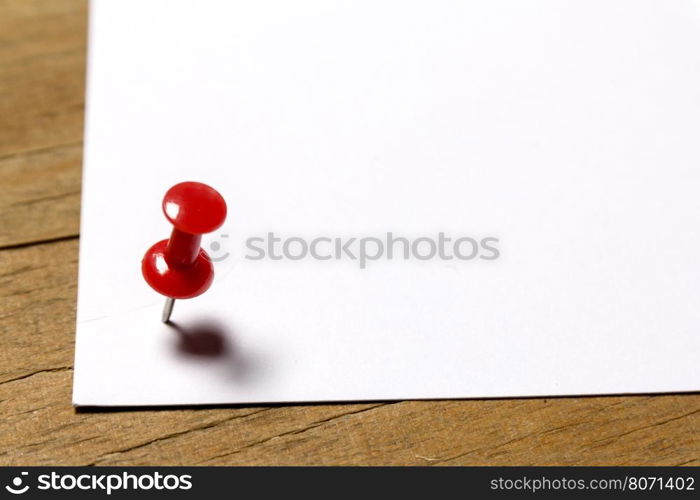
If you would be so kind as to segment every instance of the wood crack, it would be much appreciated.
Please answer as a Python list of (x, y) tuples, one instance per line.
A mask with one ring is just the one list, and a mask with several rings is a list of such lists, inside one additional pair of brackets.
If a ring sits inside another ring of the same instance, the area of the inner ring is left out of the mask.
[(459, 459), (475, 452), (487, 450), (495, 450), (516, 442), (521, 441), (539, 434), (546, 434), (555, 433), (568, 428), (575, 427), (581, 424), (583, 422), (574, 422), (576, 423), (566, 424), (527, 434), (502, 442), (493, 446), (476, 448), (444, 459), (436, 459), (432, 460), (433, 464), (430, 465), (435, 465)]
[(282, 437), (301, 434), (313, 429), (320, 427), (328, 423), (341, 418), (366, 412), (382, 407), (391, 405), (400, 404), (400, 401), (395, 403), (382, 403), (374, 405), (370, 407), (359, 410), (348, 412), (321, 420), (313, 422), (307, 426), (301, 429), (295, 429), (256, 441), (233, 451), (213, 456), (194, 465), (200, 465), (207, 462), (221, 458), (229, 457), (271, 441)]
[(61, 367), (46, 369), (39, 370), (34, 372), (10, 379), (2, 381), (0, 381), (0, 385), (3, 385), (32, 377), (39, 374), (48, 373), (56, 373), (70, 371), (74, 368), (71, 365), (66, 367)]
[(83, 143), (83, 139), (74, 141), (35, 148), (18, 151), (16, 151), (2, 155), (0, 155), (0, 161), (12, 159), (24, 156), (29, 156), (35, 154), (39, 154), (51, 151), (51, 150), (70, 147), (80, 145)]
[(12, 271), (5, 273), (0, 274), (0, 278), (6, 278), (14, 276), (30, 271), (36, 267), (29, 265), (25, 266), (22, 266)]
[(618, 440), (623, 437), (639, 431), (655, 427), (661, 426), (674, 421), (682, 419), (700, 412), (700, 409), (675, 417), (662, 421), (653, 423), (649, 425), (633, 429), (615, 436), (598, 440), (593, 442), (595, 444), (590, 448), (596, 448), (608, 445)]
[(126, 448), (107, 453), (100, 456), (92, 462), (84, 465), (91, 466), (96, 466), (109, 457), (126, 453), (160, 442), (165, 441), (179, 437), (183, 435), (198, 431), (210, 429), (224, 423), (243, 418), (267, 411), (273, 410), (271, 408), (265, 408), (243, 415), (238, 415), (208, 424), (169, 434)]
[(11, 250), (22, 249), (34, 246), (48, 244), (56, 243), (74, 240), (79, 238), (79, 233), (68, 235), (53, 238), (34, 240), (26, 242), (19, 243), (0, 246), (0, 250)]
[(55, 195), (47, 196), (26, 200), (21, 201), (10, 204), (8, 207), (14, 207), (31, 205), (48, 201), (52, 201), (61, 199), (69, 196), (78, 195), (81, 193), (81, 190), (73, 190), (69, 191)]

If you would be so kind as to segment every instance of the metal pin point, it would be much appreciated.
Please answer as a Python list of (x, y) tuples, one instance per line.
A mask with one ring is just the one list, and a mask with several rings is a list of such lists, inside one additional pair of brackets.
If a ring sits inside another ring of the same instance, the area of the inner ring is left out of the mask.
[(164, 323), (168, 323), (171, 316), (174, 305), (175, 299), (168, 297), (165, 302), (162, 314), (162, 322)]

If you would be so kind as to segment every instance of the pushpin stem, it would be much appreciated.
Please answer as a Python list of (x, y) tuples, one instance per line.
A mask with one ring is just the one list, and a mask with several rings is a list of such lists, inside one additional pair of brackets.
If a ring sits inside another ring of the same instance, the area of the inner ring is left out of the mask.
[[(200, 251), (201, 235), (190, 234), (173, 227), (173, 229), (165, 253), (165, 258), (168, 263), (173, 266), (189, 266), (194, 263)], [(174, 305), (175, 299), (167, 296), (164, 306), (162, 316), (162, 323), (168, 323), (171, 316)]]
[(173, 227), (173, 229), (167, 247), (165, 257), (169, 264), (175, 266), (189, 266), (194, 263), (200, 251), (201, 234), (190, 234)]
[(175, 299), (168, 297), (165, 302), (162, 315), (162, 322), (164, 323), (168, 323), (174, 306)]

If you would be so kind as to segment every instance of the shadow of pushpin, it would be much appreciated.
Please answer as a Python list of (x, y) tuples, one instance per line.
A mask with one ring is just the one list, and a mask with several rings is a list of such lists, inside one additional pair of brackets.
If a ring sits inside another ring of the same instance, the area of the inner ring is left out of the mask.
[(171, 187), (165, 195), (162, 205), (166, 217), (173, 226), (170, 238), (158, 242), (148, 249), (142, 260), (142, 273), (147, 283), (156, 291), (166, 297), (166, 302), (163, 310), (162, 321), (167, 323), (172, 313), (175, 299), (187, 299), (201, 295), (210, 287), (214, 276), (214, 268), (210, 258), (200, 245), (202, 235), (217, 230), (225, 221), (227, 210), (226, 204), (222, 196), (208, 185), (196, 182), (184, 182)]

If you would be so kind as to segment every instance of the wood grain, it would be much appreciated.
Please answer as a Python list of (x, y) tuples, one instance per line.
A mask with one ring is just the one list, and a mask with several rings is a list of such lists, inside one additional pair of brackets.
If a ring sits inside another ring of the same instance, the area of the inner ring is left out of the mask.
[(0, 158), (23, 152), (79, 142), (82, 137), (85, 71), (86, 5), (83, 1), (55, 0), (1, 0), (0, 7), (0, 101)]
[(76, 412), (70, 405), (76, 296), (86, 6), (82, 1), (54, 0), (0, 0), (0, 339), (0, 464), (122, 465), (127, 464), (323, 464), (428, 465), (629, 464), (700, 465), (700, 395), (485, 400), (147, 410)]
[(86, 39), (86, 3), (81, 1), (49, 0), (0, 0), (0, 190), (0, 247), (78, 234), (78, 222), (83, 124)]
[(68, 145), (30, 151), (0, 159), (0, 178), (4, 191), (0, 200), (0, 248), (79, 235), (80, 184), (82, 144)]

